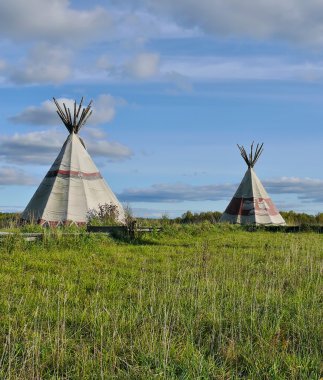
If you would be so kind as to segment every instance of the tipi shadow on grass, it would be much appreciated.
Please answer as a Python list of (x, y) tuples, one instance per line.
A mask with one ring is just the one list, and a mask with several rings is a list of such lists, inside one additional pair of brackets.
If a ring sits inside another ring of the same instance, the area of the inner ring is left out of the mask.
[(244, 147), (238, 145), (241, 155), (246, 163), (248, 168), (237, 190), (225, 211), (220, 218), (220, 222), (225, 222), (241, 224), (272, 225), (285, 225), (286, 223), (275, 206), (256, 174), (253, 168), (263, 151), (263, 144), (259, 144), (258, 143), (254, 151), (254, 143), (252, 143), (249, 155), (247, 153)]
[(117, 218), (119, 222), (123, 223), (125, 218), (123, 208), (110, 188), (104, 180), (85, 147), (84, 143), (79, 136), (78, 132), (91, 115), (91, 103), (86, 107), (82, 107), (83, 97), (78, 107), (75, 101), (73, 110), (67, 108), (65, 104), (61, 106), (54, 97), (58, 115), (70, 133), (62, 147), (59, 154), (22, 214), (22, 220), (29, 222), (36, 222), (43, 225), (54, 226), (65, 224), (86, 224), (89, 210), (97, 210), (100, 204), (111, 204), (117, 207)]

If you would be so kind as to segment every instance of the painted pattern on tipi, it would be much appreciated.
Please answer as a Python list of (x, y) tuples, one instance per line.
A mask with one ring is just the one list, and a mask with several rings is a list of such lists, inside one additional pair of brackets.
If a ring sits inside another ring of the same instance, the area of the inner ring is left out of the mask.
[(261, 149), (259, 154), (255, 161), (250, 164), (248, 156), (246, 161), (249, 166), (236, 192), (220, 219), (220, 222), (224, 222), (244, 224), (268, 224), (282, 225), (286, 224), (284, 220), (277, 209), (254, 171), (252, 166), (254, 165), (261, 152)]
[(123, 222), (125, 217), (123, 208), (114, 194), (101, 175), (77, 133), (71, 127), (71, 132), (57, 157), (22, 214), (22, 219), (50, 225), (67, 224), (73, 223), (80, 224), (86, 224), (89, 210), (98, 210), (99, 205), (108, 204), (112, 204), (116, 206), (118, 213), (118, 221)]

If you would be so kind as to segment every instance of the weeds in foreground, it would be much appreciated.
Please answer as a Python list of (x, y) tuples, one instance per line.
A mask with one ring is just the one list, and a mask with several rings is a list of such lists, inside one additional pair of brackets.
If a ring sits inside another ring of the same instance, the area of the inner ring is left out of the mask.
[(321, 280), (323, 235), (305, 234), (293, 235), (262, 232), (250, 233), (235, 229), (206, 225), (197, 229), (193, 226), (169, 226), (165, 223), (164, 233), (145, 236), (135, 245), (102, 236), (83, 233), (79, 235), (52, 235), (48, 233), (42, 241), (26, 242), (17, 235), (12, 235), (0, 242), (0, 340), (0, 378), (23, 379), (59, 378), (64, 379), (273, 379), (319, 379), (322, 353), (322, 329)]

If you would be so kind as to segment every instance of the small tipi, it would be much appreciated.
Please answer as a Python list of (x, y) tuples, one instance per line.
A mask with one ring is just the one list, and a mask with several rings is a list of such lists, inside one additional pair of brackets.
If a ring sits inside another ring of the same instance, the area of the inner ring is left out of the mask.
[(65, 104), (61, 107), (54, 97), (54, 101), (57, 107), (57, 112), (70, 134), (66, 140), (59, 154), (22, 214), (22, 220), (29, 221), (34, 221), (43, 225), (55, 226), (63, 224), (83, 224), (87, 222), (88, 212), (91, 210), (98, 210), (99, 205), (114, 205), (117, 212), (117, 217), (120, 222), (124, 222), (124, 210), (114, 194), (102, 177), (86, 149), (84, 143), (78, 135), (79, 130), (85, 123), (91, 114), (92, 100), (86, 108), (82, 108), (83, 97), (78, 107), (74, 101), (74, 110), (67, 108)]
[(250, 153), (251, 154), (247, 155), (245, 148), (238, 145), (241, 155), (248, 166), (248, 168), (234, 196), (225, 211), (220, 218), (220, 222), (225, 222), (243, 224), (274, 225), (285, 225), (286, 223), (280, 214), (258, 178), (253, 168), (260, 156), (263, 150), (263, 144), (257, 144), (255, 151), (253, 153), (253, 144), (252, 142)]

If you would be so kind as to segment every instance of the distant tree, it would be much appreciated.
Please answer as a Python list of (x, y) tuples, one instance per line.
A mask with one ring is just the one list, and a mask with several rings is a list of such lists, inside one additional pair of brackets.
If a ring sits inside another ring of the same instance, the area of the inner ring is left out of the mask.
[(187, 211), (180, 217), (175, 219), (176, 222), (185, 224), (192, 223), (199, 223), (207, 221), (211, 223), (217, 223), (221, 217), (222, 213), (217, 211), (213, 212), (211, 211), (198, 213), (194, 213), (194, 215), (191, 211)]
[[(294, 211), (285, 211), (281, 212), (282, 217), (283, 217), (288, 225), (314, 225), (318, 224), (323, 223), (323, 217), (319, 217), (318, 218), (318, 213), (316, 216), (304, 213), (298, 213)], [(321, 218), (321, 222), (320, 223), (320, 218)]]
[(181, 218), (183, 223), (193, 223), (194, 217), (193, 213), (191, 211), (187, 211), (187, 212), (183, 214)]
[(315, 218), (318, 224), (323, 225), (323, 213), (320, 213), (316, 214)]
[(6, 228), (15, 225), (19, 225), (20, 215), (19, 213), (4, 213), (0, 212), (0, 228)]

